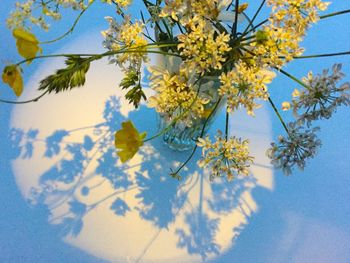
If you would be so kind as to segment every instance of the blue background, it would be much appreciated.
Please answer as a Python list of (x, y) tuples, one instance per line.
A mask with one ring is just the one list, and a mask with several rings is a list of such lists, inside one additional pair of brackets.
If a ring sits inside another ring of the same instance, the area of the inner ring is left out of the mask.
[[(286, 212), (302, 215), (311, 222), (316, 221), (328, 226), (334, 226), (350, 236), (350, 172), (349, 133), (350, 129), (349, 110), (341, 107), (332, 119), (320, 123), (321, 129), (320, 137), (323, 144), (319, 153), (307, 166), (304, 172), (296, 171), (291, 177), (286, 177), (278, 170), (275, 174), (275, 190), (271, 192), (260, 189), (252, 193), (261, 209), (251, 217), (250, 222), (240, 235), (235, 245), (228, 253), (217, 260), (217, 262), (272, 262), (270, 255), (274, 244), (278, 243), (287, 227)], [(32, 210), (22, 197), (16, 185), (13, 173), (10, 165), (11, 147), (8, 135), (12, 106), (0, 103), (0, 247), (0, 262), (104, 262), (62, 242), (55, 230), (47, 224), (47, 214), (41, 210)], [(306, 54), (323, 53), (350, 50), (350, 35), (348, 27), (350, 23), (350, 13), (342, 16), (322, 20), (310, 30), (303, 45), (306, 49)], [(344, 64), (343, 70), (347, 75), (346, 79), (350, 81), (350, 64), (349, 57), (326, 58), (295, 61), (287, 66), (286, 70), (299, 77), (303, 76), (310, 70), (317, 73), (339, 61)], [(1, 40), (0, 45), (0, 59), (3, 65), (8, 61), (18, 61), (14, 40), (5, 25), (5, 20), (14, 4), (13, 0), (1, 2), (0, 23)], [(102, 5), (98, 5), (86, 13), (77, 27), (75, 34), (104, 30), (107, 26), (103, 18), (106, 14), (113, 15), (112, 11), (105, 11)], [(272, 97), (280, 103), (286, 95), (290, 95), (296, 84), (282, 76), (276, 79), (270, 87)], [(68, 26), (73, 23), (75, 12), (68, 12), (62, 21), (52, 27), (54, 34), (37, 32), (38, 39), (49, 39), (66, 31)], [(349, 1), (336, 0), (327, 12), (331, 12), (350, 8)], [(0, 85), (0, 98), (14, 99), (12, 92), (7, 86)], [(64, 41), (45, 47), (45, 53), (49, 53), (58, 49), (61, 45), (75, 38), (71, 36)], [(24, 78), (28, 79), (37, 68), (40, 62), (35, 62), (25, 70)], [(283, 133), (278, 120), (273, 118), (274, 136)], [(283, 262), (287, 262), (298, 249), (297, 245), (285, 254)], [(306, 236), (300, 233), (296, 236), (302, 245)], [(350, 245), (349, 240), (343, 245)]]

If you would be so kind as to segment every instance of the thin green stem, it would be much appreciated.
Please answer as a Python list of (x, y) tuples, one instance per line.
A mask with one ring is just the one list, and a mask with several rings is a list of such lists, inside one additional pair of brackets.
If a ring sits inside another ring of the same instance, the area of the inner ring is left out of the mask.
[(235, 38), (237, 36), (238, 20), (238, 14), (239, 4), (239, 0), (235, 0), (235, 16), (234, 23), (233, 34)]
[(58, 41), (61, 40), (71, 33), (73, 32), (79, 21), (82, 16), (87, 10), (95, 1), (96, 0), (92, 0), (88, 5), (87, 7), (82, 10), (75, 20), (73, 24), (69, 30), (59, 37), (56, 38), (52, 40), (40, 42), (39, 44), (50, 44)]
[(271, 105), (279, 120), (286, 131), (289, 136), (289, 131), (286, 124), (285, 123), (277, 108), (271, 98), (271, 97), (268, 98), (270, 105), (271, 103)]
[[(340, 15), (348, 13), (350, 13), (350, 10), (342, 10), (344, 11), (340, 11), (328, 14), (321, 16), (320, 15), (320, 19), (325, 19), (331, 17)], [(254, 32), (255, 30), (269, 21), (270, 20), (266, 19), (264, 20), (255, 26), (251, 29), (247, 31), (244, 35), (246, 35), (250, 33), (250, 32)]]
[(228, 140), (229, 126), (229, 113), (230, 112), (226, 111), (225, 127), (225, 137), (226, 141)]
[(289, 73), (281, 69), (275, 68), (275, 69), (279, 71), (283, 74), (299, 84), (306, 88), (310, 88), (307, 85), (297, 78)]
[(345, 10), (341, 11), (340, 11), (328, 14), (321, 16), (320, 15), (320, 19), (323, 19), (335, 16), (344, 14), (349, 13), (350, 13), (350, 9)]
[(258, 24), (254, 26), (251, 30), (250, 30), (245, 34), (250, 34), (248, 33), (253, 32), (258, 28), (268, 22), (268, 19), (266, 19), (264, 20)]
[(263, 0), (256, 12), (251, 20), (249, 24), (246, 28), (242, 35), (242, 37), (246, 35), (247, 33), (248, 35), (249, 27), (252, 27), (253, 32), (255, 29), (254, 30), (254, 26), (253, 24), (255, 20), (259, 14), (263, 7), (266, 1), (267, 0)]
[[(187, 164), (192, 158), (196, 151), (198, 147), (198, 145), (196, 144), (193, 149), (190, 155), (189, 156), (181, 165), (176, 171), (171, 174), (172, 176), (177, 178), (179, 179), (181, 178), (178, 174)], [(221, 97), (217, 102), (207, 118), (204, 123), (203, 126), (201, 133), (199, 137), (203, 137), (208, 122), (211, 118), (214, 113), (219, 105), (221, 101)]]
[(346, 55), (350, 55), (350, 51), (345, 51), (347, 52), (330, 53), (322, 54), (313, 55), (299, 56), (293, 58), (295, 59), (304, 59), (313, 58), (328, 57), (339, 56)]
[(254, 35), (251, 36), (243, 38), (240, 39), (240, 42), (252, 39), (256, 38), (256, 36)]
[[(340, 11), (328, 14), (321, 16), (320, 15), (320, 19), (323, 19), (331, 17), (345, 14), (350, 13), (350, 9), (348, 9), (346, 10)], [(255, 26), (254, 27), (243, 34), (243, 36), (255, 31), (255, 30), (269, 21), (270, 20), (266, 19), (265, 20), (261, 22)]]

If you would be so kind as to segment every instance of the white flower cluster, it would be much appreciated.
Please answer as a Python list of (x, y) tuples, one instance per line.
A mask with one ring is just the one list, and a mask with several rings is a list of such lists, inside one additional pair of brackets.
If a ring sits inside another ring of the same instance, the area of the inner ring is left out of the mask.
[(305, 168), (306, 160), (312, 158), (316, 155), (318, 149), (321, 145), (321, 141), (317, 137), (315, 133), (320, 129), (318, 127), (311, 129), (306, 129), (294, 122), (288, 123), (288, 130), (289, 132), (287, 137), (279, 136), (279, 140), (278, 144), (274, 143), (271, 144), (271, 148), (267, 152), (268, 157), (272, 160), (271, 163), (277, 168), (282, 169), (285, 174), (288, 175), (291, 173), (293, 166), (297, 165), (301, 169)]
[(341, 71), (342, 64), (335, 64), (332, 69), (332, 74), (329, 74), (329, 70), (324, 70), (322, 75), (314, 75), (310, 71), (307, 77), (303, 78), (303, 82), (308, 86), (304, 90), (300, 91), (296, 89), (293, 93), (294, 98), (292, 101), (293, 110), (299, 124), (307, 123), (308, 127), (313, 120), (324, 119), (322, 118), (329, 119), (338, 106), (343, 105), (350, 106), (350, 95), (348, 92), (350, 89), (350, 84), (348, 82), (338, 86), (339, 81), (345, 76)]
[(336, 110), (337, 106), (343, 105), (350, 106), (350, 95), (348, 92), (350, 89), (350, 83), (345, 83), (339, 86), (338, 84), (345, 75), (341, 72), (342, 64), (335, 64), (332, 68), (332, 72), (330, 75), (328, 70), (324, 70), (322, 74), (316, 75), (309, 71), (307, 77), (302, 78), (306, 88), (302, 90), (294, 89), (292, 104), (285, 101), (282, 105), (283, 110), (289, 110), (292, 106), (296, 121), (288, 124), (288, 138), (280, 136), (278, 144), (272, 142), (272, 146), (267, 153), (271, 159), (273, 164), (278, 168), (282, 168), (285, 174), (290, 174), (293, 166), (297, 165), (300, 169), (304, 168), (306, 160), (314, 157), (318, 148), (320, 147), (321, 141), (317, 138), (315, 133), (319, 128), (310, 128), (313, 121), (323, 119), (329, 119)]
[(24, 2), (16, 2), (15, 6), (16, 6), (15, 10), (12, 12), (7, 20), (8, 27), (12, 29), (17, 28), (30, 28), (30, 24), (38, 26), (45, 30), (49, 30), (49, 25), (46, 20), (50, 18), (58, 21), (61, 17), (60, 11), (60, 7), (67, 8), (71, 8), (75, 10), (81, 10), (85, 8), (90, 3), (95, 0), (84, 0), (80, 1), (74, 0), (54, 0), (46, 2), (42, 1), (28, 0)]

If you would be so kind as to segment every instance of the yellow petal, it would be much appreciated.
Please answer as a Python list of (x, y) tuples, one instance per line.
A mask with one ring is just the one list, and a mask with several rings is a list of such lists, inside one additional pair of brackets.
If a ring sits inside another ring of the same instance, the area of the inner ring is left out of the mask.
[(288, 102), (283, 102), (282, 105), (282, 110), (285, 111), (289, 110), (291, 108), (291, 104)]
[(117, 152), (117, 153), (123, 163), (131, 159), (137, 152), (139, 148), (143, 145), (143, 141), (146, 136), (145, 132), (140, 134), (135, 127), (131, 121), (127, 121), (122, 123), (122, 127), (120, 130), (115, 133), (115, 147), (121, 150)]
[(12, 65), (5, 67), (3, 71), (2, 78), (3, 82), (9, 85), (13, 90), (17, 97), (18, 97), (22, 94), (23, 90), (23, 79), (20, 71), (16, 65)]
[(292, 94), (293, 97), (299, 97), (300, 95), (300, 91), (298, 89), (294, 89), (293, 93)]
[(129, 160), (133, 158), (132, 157), (136, 154), (137, 150), (135, 151), (128, 150), (125, 150), (117, 152), (117, 154), (120, 158), (121, 162), (124, 163)]
[[(39, 51), (41, 52), (41, 48), (39, 46), (39, 42), (35, 36), (35, 35), (29, 32), (22, 29), (14, 29), (13, 31), (13, 35), (16, 39), (16, 43), (17, 49), (19, 54), (26, 59), (34, 58)], [(26, 63), (31, 63), (31, 60)]]

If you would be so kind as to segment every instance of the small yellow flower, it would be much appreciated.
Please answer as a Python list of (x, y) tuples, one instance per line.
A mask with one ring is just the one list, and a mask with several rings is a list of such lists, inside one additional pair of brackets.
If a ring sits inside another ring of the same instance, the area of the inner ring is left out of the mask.
[[(17, 49), (20, 55), (26, 59), (29, 59), (35, 57), (37, 53), (42, 51), (40, 47), (39, 46), (39, 42), (35, 36), (35, 35), (29, 32), (22, 29), (14, 29), (13, 31), (13, 35), (16, 39), (16, 43)], [(26, 63), (31, 63), (31, 60)]]
[(139, 148), (143, 145), (143, 141), (146, 136), (146, 132), (140, 134), (135, 127), (131, 121), (127, 121), (122, 123), (122, 129), (121, 129), (115, 133), (115, 147), (121, 150), (117, 152), (117, 153), (120, 158), (122, 163), (123, 163), (133, 158), (133, 157), (137, 152)]
[(9, 85), (13, 90), (17, 97), (18, 97), (22, 94), (23, 88), (23, 80), (21, 75), (21, 71), (19, 69), (16, 65), (10, 65), (6, 67), (5, 67), (3, 71), (2, 78), (3, 82)]
[(283, 111), (287, 111), (291, 108), (291, 104), (288, 102), (283, 102), (282, 105), (282, 109)]

